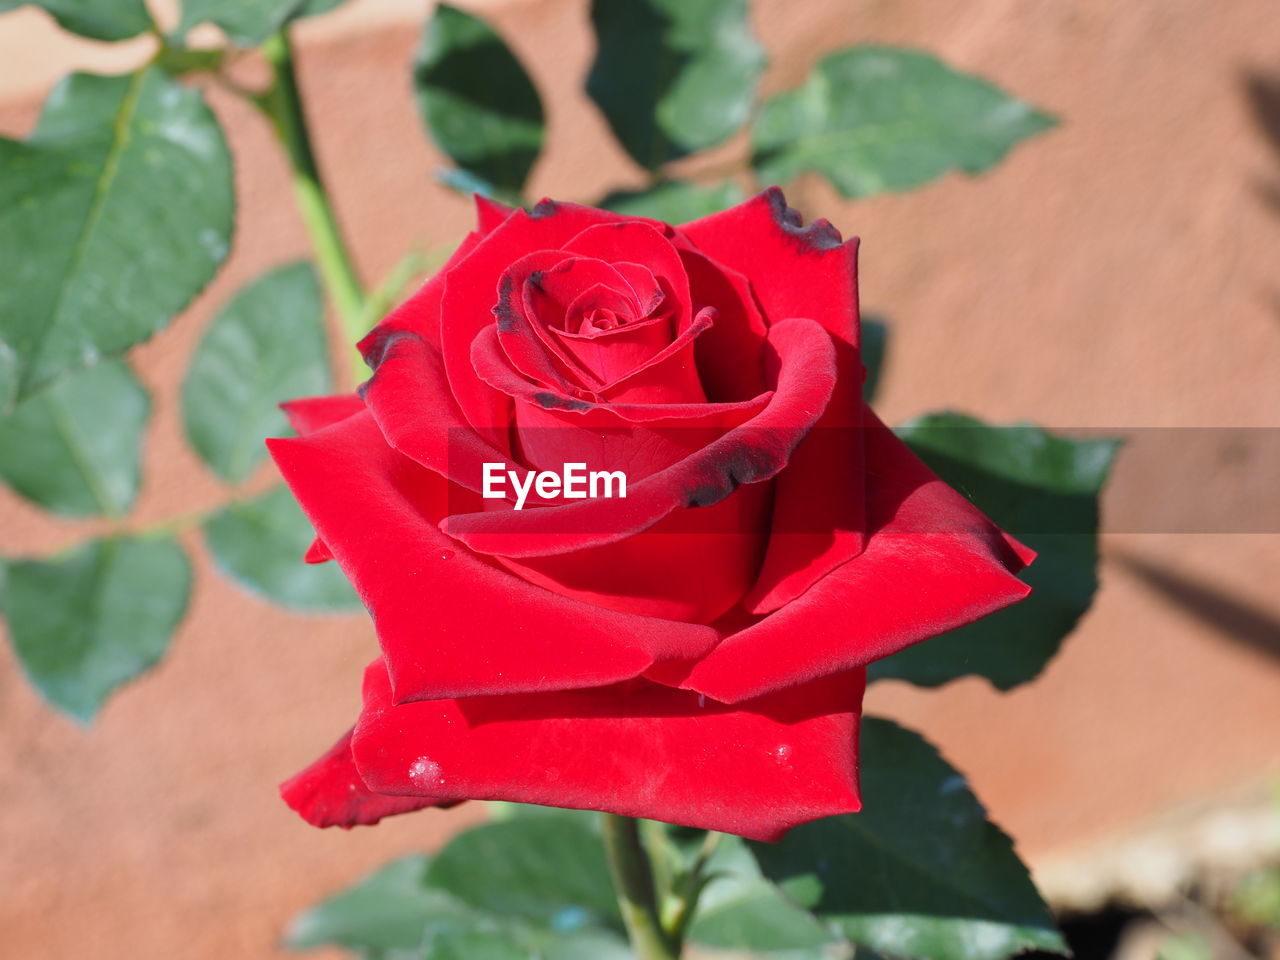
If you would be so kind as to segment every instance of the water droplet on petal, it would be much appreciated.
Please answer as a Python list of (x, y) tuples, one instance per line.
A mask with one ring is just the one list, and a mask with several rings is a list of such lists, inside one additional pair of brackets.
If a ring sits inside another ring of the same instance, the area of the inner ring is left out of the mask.
[(411, 764), (408, 771), (408, 778), (415, 785), (423, 788), (439, 784), (442, 780), (439, 765), (426, 756), (421, 756)]
[(792, 747), (788, 744), (780, 744), (772, 751), (772, 755), (776, 762), (780, 764), (789, 764), (792, 753)]
[(440, 554), (440, 560), (447, 560), (452, 558), (455, 556), (455, 552), (451, 550), (442, 550)]

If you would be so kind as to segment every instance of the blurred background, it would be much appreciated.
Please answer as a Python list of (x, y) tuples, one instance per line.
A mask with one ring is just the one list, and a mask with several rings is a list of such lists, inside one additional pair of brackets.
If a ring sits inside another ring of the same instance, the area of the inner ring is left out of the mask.
[[(756, 0), (751, 17), (770, 58), (762, 93), (795, 86), (827, 51), (870, 40), (926, 49), (1056, 114), (1062, 122), (980, 178), (950, 175), (921, 190), (848, 203), (815, 177), (790, 191), (791, 204), (860, 238), (863, 306), (890, 319), (893, 336), (876, 406), (889, 423), (942, 407), (1058, 428), (1280, 427), (1280, 16), (1271, 0), (1130, 0), (976, 0), (956, 6), (910, 0)], [(1279, 923), (1280, 793), (1280, 537), (1274, 524), (1257, 533), (1198, 532), (1141, 520), (1144, 505), (1175, 491), (1181, 517), (1220, 507), (1244, 483), (1277, 497), (1280, 475), (1262, 472), (1249, 447), (1208, 454), (1190, 474), (1127, 468), (1123, 452), (1104, 502), (1102, 586), (1093, 609), (1040, 679), (1005, 695), (972, 678), (930, 692), (887, 680), (871, 689), (867, 708), (919, 727), (966, 773), (996, 822), (1012, 835), (1050, 902), (1070, 922), (1083, 956), (1153, 956), (1175, 939), (1228, 958), (1240, 924)], [(358, 709), (357, 677), (376, 644), (363, 616), (303, 617), (263, 603), (213, 575), (199, 534), (183, 534), (198, 569), (190, 612), (163, 663), (109, 702), (93, 728), (83, 729), (47, 708), (23, 677), (8, 645), (0, 647), (0, 954), (22, 960), (278, 957), (281, 931), (298, 910), (403, 851), (436, 848), (449, 833), (486, 815), (478, 805), (402, 818), (352, 833), (312, 830), (280, 803), (274, 786), (328, 746)], [(470, 228), (471, 203), (431, 179), (443, 159), (421, 132), (408, 70), (429, 5), (417, 0), (355, 0), (295, 28), (299, 71), (322, 166), (364, 278), (381, 278), (410, 246), (448, 248)], [(183, 442), (177, 397), (189, 356), (220, 302), (254, 274), (309, 252), (283, 161), (263, 118), (241, 101), (212, 85), (206, 92), (232, 143), (239, 208), (234, 251), (214, 283), (176, 323), (130, 356), (157, 404), (147, 431), (144, 491), (129, 520), (139, 526), (213, 507), (229, 494)], [(547, 104), (548, 143), (532, 177), (531, 195), (584, 200), (644, 182), (581, 87), (593, 55), (586, 0), (475, 0), (459, 4), (492, 22), (532, 74)], [(24, 137), (51, 85), (69, 69), (129, 70), (149, 54), (147, 38), (111, 45), (76, 39), (32, 7), (0, 15), (0, 134)], [(54, 518), (0, 487), (0, 555), (46, 555), (106, 528)], [(743, 150), (736, 139), (694, 162), (709, 165)], [(265, 464), (242, 489), (268, 488), (272, 469)]]

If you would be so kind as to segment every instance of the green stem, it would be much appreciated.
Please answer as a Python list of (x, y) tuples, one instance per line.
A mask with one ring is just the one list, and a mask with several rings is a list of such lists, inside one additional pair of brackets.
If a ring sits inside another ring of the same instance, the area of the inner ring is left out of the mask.
[[(363, 328), (365, 296), (319, 171), (309, 133), (295, 71), (291, 45), (285, 30), (278, 30), (265, 41), (262, 51), (273, 71), (272, 87), (257, 100), (257, 105), (270, 118), (287, 153), (292, 170), (294, 188), (299, 207), (314, 248), (315, 256), (325, 287), (337, 313), (345, 342), (353, 344), (368, 331)], [(359, 366), (349, 371), (352, 383), (357, 378)]]
[(603, 817), (604, 841), (623, 919), (638, 960), (679, 960), (680, 948), (668, 940), (659, 921), (654, 882), (649, 858), (641, 842), (637, 820), (607, 813)]

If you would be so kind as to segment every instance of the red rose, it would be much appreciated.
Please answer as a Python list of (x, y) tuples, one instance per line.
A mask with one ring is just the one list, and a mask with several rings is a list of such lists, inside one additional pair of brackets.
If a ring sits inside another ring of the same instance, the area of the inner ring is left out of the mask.
[[(283, 787), (286, 800), (313, 824), (350, 826), (414, 808), (480, 798), (604, 810), (771, 840), (807, 820), (858, 809), (856, 740), (866, 663), (1019, 601), (1029, 590), (1014, 574), (1032, 557), (929, 471), (861, 402), (855, 252), (825, 220), (805, 227), (775, 189), (722, 213), (677, 228), (548, 200), (525, 213), (479, 200), (478, 226), (444, 268), (361, 344), (374, 374), (359, 396), (301, 400), (287, 406), (300, 438), (271, 441), (272, 453), (319, 535), (308, 560), (335, 558), (355, 585), (375, 621), (383, 655), (366, 671), (363, 712), (356, 725), (323, 759)], [(568, 462), (626, 474), (627, 496), (568, 500), (530, 492), (526, 503), (482, 497), (487, 462), (529, 485), (528, 471), (560, 471)]]

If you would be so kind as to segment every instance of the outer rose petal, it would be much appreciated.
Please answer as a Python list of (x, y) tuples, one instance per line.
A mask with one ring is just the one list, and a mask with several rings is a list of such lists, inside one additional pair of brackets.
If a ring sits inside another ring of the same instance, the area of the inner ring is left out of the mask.
[(448, 482), (388, 447), (370, 413), (364, 412), (308, 437), (267, 441), (274, 459), (301, 506), (370, 610), (400, 700), (597, 686), (635, 677), (661, 660), (699, 658), (716, 642), (716, 633), (709, 627), (624, 614), (569, 599), (530, 584), (460, 547), (437, 528), (447, 501)]
[(477, 226), (477, 233), (483, 236), (495, 229), (510, 216), (514, 213), (515, 209), (499, 202), (478, 194), (472, 194), (476, 208)]
[(375, 825), (381, 818), (433, 806), (446, 807), (456, 805), (457, 800), (422, 796), (394, 796), (375, 793), (369, 790), (356, 769), (351, 750), (352, 731), (348, 731), (327, 752), (311, 765), (281, 785), (280, 792), (286, 803), (309, 823), (318, 827), (339, 826), (347, 830), (357, 825)]
[[(964, 498), (930, 471), (896, 436), (868, 411), (867, 435), (869, 520), (873, 531), (863, 554), (833, 571), (799, 599), (724, 640), (712, 653), (695, 664), (681, 685), (729, 703), (800, 685), (800, 689), (814, 678), (861, 667), (912, 644), (962, 626), (1025, 598), (1031, 589), (1013, 574), (1032, 560), (1035, 554), (1003, 533)], [(661, 667), (654, 671), (666, 680), (675, 679)]]
[(352, 748), (363, 779), (377, 791), (404, 795), (504, 800), (611, 812), (726, 832), (761, 840), (777, 840), (790, 828), (814, 819), (858, 810), (857, 736), (865, 674), (859, 670), (735, 707), (643, 681), (596, 690), (434, 701), (392, 706), (385, 669), (376, 661), (365, 674), (365, 708), (356, 728)]
[(364, 402), (360, 397), (353, 394), (294, 399), (279, 405), (291, 427), (300, 435), (312, 433), (329, 426), (357, 413), (364, 409)]
[(833, 569), (857, 555), (864, 545), (863, 503), (858, 482), (862, 474), (862, 453), (859, 447), (862, 368), (860, 364), (856, 267), (857, 240), (842, 243), (840, 234), (824, 219), (803, 228), (798, 214), (789, 208), (780, 189), (772, 187), (748, 202), (683, 226), (680, 231), (711, 257), (747, 277), (771, 325), (790, 317), (808, 317), (823, 325), (836, 340), (839, 371), (837, 391), (812, 436), (797, 450), (791, 467), (779, 478), (773, 537), (757, 587), (748, 602), (754, 613), (768, 613), (795, 599)]
[[(355, 394), (298, 398), (279, 405), (291, 426), (300, 436), (315, 432), (364, 410), (364, 401)], [(308, 564), (319, 564), (332, 560), (332, 555), (322, 540), (316, 537), (303, 556), (303, 561)]]

